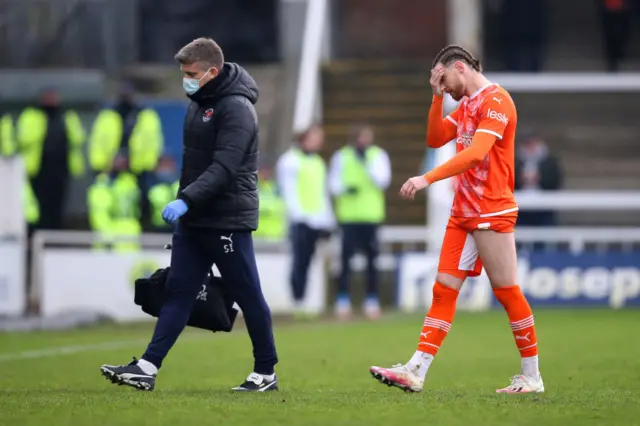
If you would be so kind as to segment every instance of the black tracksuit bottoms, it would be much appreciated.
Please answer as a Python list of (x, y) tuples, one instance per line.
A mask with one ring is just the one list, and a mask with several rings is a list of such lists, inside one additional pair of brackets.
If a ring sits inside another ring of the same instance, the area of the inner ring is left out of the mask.
[(152, 339), (142, 358), (160, 368), (163, 361), (185, 327), (199, 291), (212, 265), (216, 265), (232, 296), (242, 311), (253, 347), (254, 361), (254, 372), (267, 375), (274, 374), (274, 367), (278, 360), (273, 337), (271, 313), (263, 294), (257, 268), (251, 232), (234, 232), (192, 227), (179, 223), (173, 235), (172, 242), (171, 267), (165, 288), (166, 298), (159, 315)]

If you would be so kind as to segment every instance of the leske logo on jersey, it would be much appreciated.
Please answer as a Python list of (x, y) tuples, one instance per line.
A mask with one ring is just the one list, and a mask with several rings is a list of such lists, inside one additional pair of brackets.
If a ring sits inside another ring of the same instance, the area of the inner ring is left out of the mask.
[(508, 124), (508, 119), (505, 113), (500, 113), (495, 111), (491, 109), (489, 109), (487, 113), (487, 117), (491, 119), (495, 119), (502, 123), (506, 125)]

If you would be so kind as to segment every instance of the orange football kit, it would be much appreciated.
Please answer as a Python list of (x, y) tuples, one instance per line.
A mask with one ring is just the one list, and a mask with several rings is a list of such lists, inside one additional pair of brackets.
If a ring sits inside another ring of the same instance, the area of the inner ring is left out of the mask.
[[(505, 89), (495, 83), (482, 88), (470, 97), (465, 97), (455, 111), (442, 119), (442, 96), (434, 96), (429, 115), (427, 143), (431, 148), (439, 148), (455, 138), (457, 153), (452, 159), (428, 172), (424, 177), (430, 184), (454, 176), (455, 196), (441, 251), (438, 271), (463, 279), (469, 276), (478, 276), (482, 271), (482, 264), (472, 235), (474, 231), (489, 230), (501, 233), (513, 233), (519, 210), (514, 195), (514, 151), (517, 114), (513, 100)], [(522, 357), (532, 357), (537, 355), (537, 344), (532, 311), (516, 282), (512, 286), (494, 289), (494, 294), (507, 311), (516, 342)], [(459, 292), (436, 281), (432, 306), (425, 319), (418, 350), (435, 355), (450, 328), (455, 312), (455, 305)]]

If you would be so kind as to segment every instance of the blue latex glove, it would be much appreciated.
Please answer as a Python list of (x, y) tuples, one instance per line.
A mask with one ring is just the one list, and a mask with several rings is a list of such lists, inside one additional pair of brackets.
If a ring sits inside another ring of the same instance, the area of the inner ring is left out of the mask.
[(188, 208), (187, 204), (183, 200), (179, 199), (169, 203), (163, 210), (162, 215), (163, 220), (170, 225), (174, 225), (177, 220), (187, 212)]

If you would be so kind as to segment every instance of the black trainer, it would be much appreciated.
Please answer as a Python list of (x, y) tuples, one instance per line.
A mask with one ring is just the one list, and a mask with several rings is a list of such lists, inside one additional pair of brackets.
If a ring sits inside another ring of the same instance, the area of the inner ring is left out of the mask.
[(133, 387), (139, 390), (151, 391), (155, 388), (156, 374), (150, 375), (145, 373), (137, 364), (138, 360), (134, 357), (132, 362), (126, 365), (102, 365), (100, 369), (103, 376), (115, 384)]
[(239, 386), (232, 388), (233, 391), (242, 392), (257, 392), (274, 391), (278, 390), (277, 378), (276, 378), (275, 374), (273, 380), (269, 381), (262, 375), (256, 373), (252, 373), (247, 377), (246, 381)]

